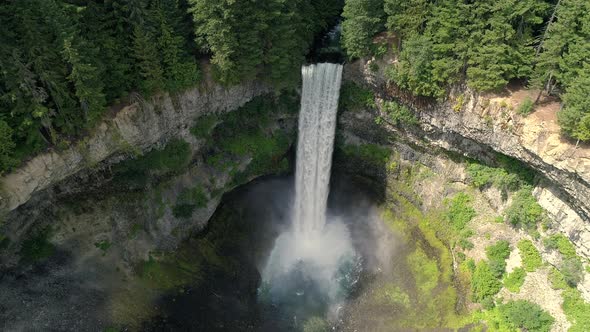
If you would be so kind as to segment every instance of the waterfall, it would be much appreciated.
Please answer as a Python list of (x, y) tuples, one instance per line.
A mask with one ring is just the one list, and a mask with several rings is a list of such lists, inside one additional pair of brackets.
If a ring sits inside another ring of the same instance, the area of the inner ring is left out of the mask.
[(332, 216), (328, 221), (326, 215), (339, 94), (342, 75), (342, 65), (324, 63), (302, 67), (303, 84), (299, 122), (295, 184), (295, 196), (292, 208), (292, 227), (278, 237), (262, 274), (262, 285), (259, 291), (263, 298), (270, 297), (272, 301), (305, 307), (312, 303), (332, 304), (340, 300), (356, 282), (361, 268), (360, 257), (356, 255), (348, 229), (339, 218)]
[(326, 221), (326, 210), (329, 188), (333, 148), (335, 134), (337, 110), (342, 73), (342, 66), (338, 64), (325, 63), (302, 67), (303, 86), (299, 119), (295, 188), (295, 200), (293, 208), (293, 223), (295, 234), (300, 240), (304, 240), (322, 231)]

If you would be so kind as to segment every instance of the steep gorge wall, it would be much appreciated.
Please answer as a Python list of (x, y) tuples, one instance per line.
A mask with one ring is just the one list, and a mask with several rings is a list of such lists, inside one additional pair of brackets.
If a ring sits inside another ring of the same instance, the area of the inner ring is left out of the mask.
[(182, 137), (189, 141), (195, 141), (188, 131), (196, 118), (203, 115), (224, 113), (238, 108), (254, 97), (269, 91), (269, 87), (254, 81), (227, 88), (217, 85), (192, 89), (175, 96), (165, 95), (145, 101), (137, 102), (122, 109), (112, 118), (106, 119), (87, 136), (63, 151), (50, 150), (36, 156), (14, 171), (0, 178), (0, 212), (8, 213), (28, 201), (31, 197), (80, 172), (90, 169), (103, 168), (122, 159), (127, 155), (141, 153), (167, 141), (173, 137)]
[[(393, 60), (384, 60), (362, 60), (347, 65), (345, 69), (345, 78), (372, 89), (380, 100), (400, 100), (417, 112), (419, 123), (418, 127), (395, 126), (384, 121), (386, 129), (401, 139), (426, 149), (440, 149), (454, 152), (489, 163), (494, 163), (495, 153), (500, 153), (521, 161), (546, 178), (548, 182), (537, 187), (534, 193), (541, 204), (552, 218), (560, 224), (560, 228), (575, 244), (580, 254), (590, 258), (590, 225), (588, 221), (590, 214), (590, 149), (568, 141), (561, 137), (555, 117), (555, 107), (546, 107), (526, 117), (516, 114), (515, 110), (518, 105), (510, 105), (516, 94), (505, 96), (481, 95), (464, 88), (456, 88), (446, 101), (420, 100), (403, 94), (387, 84), (383, 71)], [(385, 120), (387, 116), (383, 110), (378, 110)], [(375, 63), (380, 70), (375, 71)]]

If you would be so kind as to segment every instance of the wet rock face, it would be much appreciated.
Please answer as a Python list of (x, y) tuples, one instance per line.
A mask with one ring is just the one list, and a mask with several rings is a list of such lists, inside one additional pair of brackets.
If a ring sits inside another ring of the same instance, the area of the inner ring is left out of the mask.
[[(564, 139), (561, 135), (554, 115), (560, 106), (555, 104), (552, 110), (540, 110), (526, 117), (519, 116), (510, 103), (515, 101), (513, 97), (480, 95), (465, 88), (455, 88), (446, 101), (422, 100), (406, 95), (387, 84), (383, 69), (392, 62), (390, 58), (379, 60), (361, 60), (346, 65), (344, 78), (370, 88), (374, 91), (377, 98), (383, 100), (396, 99), (411, 107), (418, 115), (419, 123), (417, 127), (383, 125), (389, 133), (412, 145), (432, 150), (440, 149), (453, 152), (493, 164), (497, 152), (519, 160), (546, 178), (544, 190), (538, 189), (536, 193), (541, 205), (563, 226), (559, 229), (575, 243), (580, 254), (590, 258), (590, 250), (588, 243), (590, 234), (590, 149)], [(368, 121), (358, 121), (367, 115), (356, 114), (350, 124), (354, 128), (357, 121), (361, 125)], [(376, 63), (379, 70), (370, 69)], [(375, 113), (383, 114), (381, 109)]]

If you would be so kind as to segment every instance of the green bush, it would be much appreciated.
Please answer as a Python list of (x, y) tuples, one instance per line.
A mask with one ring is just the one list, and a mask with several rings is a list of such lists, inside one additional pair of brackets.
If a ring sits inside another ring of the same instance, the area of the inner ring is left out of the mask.
[(303, 328), (303, 332), (326, 332), (330, 331), (330, 327), (327, 321), (319, 317), (312, 317), (308, 319), (304, 322)]
[(513, 158), (500, 154), (496, 154), (496, 161), (499, 167), (492, 167), (481, 164), (477, 162), (470, 162), (467, 169), (471, 184), (476, 187), (481, 189), (485, 187), (493, 185), (499, 189), (505, 194), (509, 192), (516, 191), (526, 185), (532, 185), (535, 175), (534, 171), (521, 162)]
[(374, 93), (369, 89), (360, 86), (350, 81), (346, 81), (342, 86), (340, 91), (339, 106), (340, 108), (348, 110), (353, 110), (365, 108), (376, 108)]
[(4, 121), (0, 119), (0, 175), (9, 170), (13, 167), (18, 163), (14, 157), (14, 150), (16, 146), (12, 139), (13, 131), (8, 124)]
[(585, 332), (590, 331), (590, 303), (585, 302), (578, 290), (573, 288), (568, 288), (563, 293), (563, 297), (564, 301), (562, 306), (567, 317), (568, 321), (572, 322), (572, 326), (570, 327), (569, 332)]
[(490, 262), (489, 264), (493, 274), (500, 279), (505, 272), (506, 264), (506, 260), (510, 254), (510, 246), (508, 241), (504, 240), (499, 240), (496, 244), (486, 247), (486, 253), (488, 258)]
[(195, 260), (188, 262), (171, 259), (170, 260), (162, 259), (157, 260), (150, 255), (149, 259), (141, 263), (138, 268), (138, 273), (142, 281), (154, 288), (159, 289), (172, 289), (187, 284), (199, 276), (199, 268), (200, 260)]
[(422, 248), (418, 247), (414, 252), (407, 257), (408, 264), (413, 273), (417, 288), (421, 291), (422, 295), (428, 296), (433, 289), (437, 286), (440, 273), (436, 262), (437, 261), (428, 257)]
[(529, 331), (548, 332), (553, 324), (554, 318), (546, 312), (537, 304), (522, 300), (518, 300), (516, 301), (511, 301), (498, 307), (500, 313), (505, 321), (514, 329), (520, 329), (523, 331)]
[(392, 305), (396, 305), (400, 306), (404, 308), (408, 308), (411, 302), (409, 295), (405, 292), (398, 286), (393, 283), (389, 283), (381, 288), (378, 292), (375, 297), (378, 302), (385, 304)]
[(517, 174), (510, 173), (504, 169), (500, 168), (489, 167), (478, 163), (470, 163), (467, 168), (467, 172), (469, 176), (471, 184), (475, 187), (482, 189), (488, 186), (493, 185), (504, 192), (513, 191), (518, 189), (522, 183)]
[(217, 115), (212, 114), (212, 115), (201, 116), (195, 120), (195, 124), (190, 130), (191, 134), (198, 138), (204, 138), (208, 137), (218, 121)]
[(487, 299), (491, 299), (493, 296), (499, 292), (502, 286), (501, 282), (498, 280), (490, 268), (489, 264), (484, 261), (480, 261), (476, 266), (472, 276), (471, 285), (472, 297), (473, 301), (477, 302), (481, 302)]
[(515, 268), (513, 272), (509, 273), (504, 279), (504, 286), (510, 291), (514, 293), (518, 293), (520, 290), (520, 288), (524, 283), (526, 275), (526, 271), (522, 268), (518, 267), (519, 268)]
[(193, 204), (179, 203), (181, 204), (175, 204), (175, 205), (172, 210), (174, 217), (179, 218), (184, 218), (184, 219), (188, 218), (192, 216), (192, 214), (196, 208), (197, 207)]
[(578, 283), (582, 280), (584, 271), (583, 272), (583, 267), (581, 261), (576, 257), (572, 258), (568, 258), (564, 259), (560, 265), (560, 269), (563, 275), (565, 281), (568, 285), (572, 287), (576, 287)]
[(465, 193), (461, 192), (456, 195), (450, 199), (446, 199), (444, 203), (447, 209), (445, 216), (446, 219), (454, 230), (458, 232), (464, 230), (467, 224), (472, 218), (476, 216), (476, 212), (471, 205), (472, 200), (471, 196)]
[(102, 251), (104, 256), (106, 253), (111, 246), (112, 245), (109, 241), (105, 240), (101, 240), (103, 241), (97, 242), (95, 243), (95, 247)]
[(528, 98), (524, 99), (517, 109), (517, 113), (521, 115), (525, 116), (529, 114), (533, 111), (534, 106), (534, 102), (532, 101), (530, 97), (526, 97)]
[(418, 119), (414, 113), (406, 105), (402, 105), (395, 101), (385, 101), (383, 104), (383, 110), (388, 116), (391, 121), (395, 125), (405, 125), (412, 126), (418, 124)]
[(206, 194), (201, 185), (196, 185), (195, 187), (183, 189), (178, 198), (179, 201), (192, 204), (199, 208), (202, 208), (206, 206), (209, 200)]
[(542, 266), (542, 260), (540, 255), (538, 251), (534, 245), (530, 240), (521, 240), (517, 246), (520, 252), (521, 260), (522, 258), (522, 263), (524, 268), (527, 272), (531, 272), (535, 271), (538, 267)]
[(253, 175), (267, 174), (273, 172), (277, 172), (284, 167), (284, 157), (290, 145), (290, 137), (282, 131), (274, 132), (269, 130), (272, 113), (293, 112), (297, 110), (296, 96), (283, 91), (280, 96), (268, 95), (256, 97), (237, 110), (225, 114), (213, 131), (210, 148), (212, 152), (207, 158), (207, 163), (221, 170), (227, 170), (235, 164), (235, 157), (250, 157), (251, 161), (247, 169), (232, 181), (232, 185), (239, 184)]
[(555, 268), (551, 268), (550, 272), (549, 273), (549, 278), (548, 278), (551, 283), (551, 287), (554, 289), (567, 289), (568, 285), (563, 274), (558, 270)]
[(47, 258), (53, 255), (55, 248), (53, 244), (49, 242), (49, 238), (52, 231), (48, 228), (45, 228), (36, 234), (23, 241), (20, 252), (21, 258), (24, 262), (29, 263), (33, 263)]
[(201, 185), (198, 185), (192, 188), (186, 188), (182, 190), (178, 197), (175, 205), (172, 210), (173, 214), (176, 218), (187, 218), (191, 217), (193, 213), (196, 208), (204, 208), (209, 200)]
[(576, 258), (577, 256), (574, 245), (572, 243), (565, 235), (559, 233), (550, 236), (544, 239), (543, 242), (546, 248), (554, 250), (558, 250), (565, 258)]
[(543, 209), (537, 202), (532, 193), (532, 188), (529, 186), (525, 186), (514, 194), (511, 205), (505, 210), (506, 219), (513, 225), (523, 227), (529, 229), (534, 229), (536, 225), (541, 219), (544, 213)]
[(0, 250), (6, 249), (9, 246), (11, 241), (10, 240), (8, 237), (2, 234), (0, 234)]
[(344, 154), (350, 157), (355, 157), (367, 162), (373, 166), (379, 168), (384, 168), (389, 160), (392, 153), (388, 148), (375, 144), (366, 144), (354, 145), (350, 144), (342, 147)]
[(139, 174), (154, 174), (161, 175), (171, 173), (176, 173), (187, 167), (190, 161), (191, 152), (189, 144), (183, 140), (179, 139), (172, 139), (163, 149), (155, 149), (136, 159), (126, 161), (116, 166), (116, 172), (121, 173), (123, 177), (132, 176)]

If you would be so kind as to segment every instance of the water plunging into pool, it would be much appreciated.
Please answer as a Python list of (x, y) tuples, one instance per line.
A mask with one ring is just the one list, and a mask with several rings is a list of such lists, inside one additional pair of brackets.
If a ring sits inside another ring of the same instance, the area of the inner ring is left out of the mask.
[(295, 314), (326, 309), (344, 298), (357, 279), (360, 271), (360, 260), (354, 250), (347, 227), (337, 219), (327, 217), (326, 213), (335, 134), (338, 103), (342, 74), (342, 65), (324, 63), (302, 67), (303, 84), (299, 119), (295, 184), (295, 196), (292, 208), (291, 228), (278, 237), (262, 275), (263, 284), (260, 290), (261, 296), (273, 302), (294, 308)]

